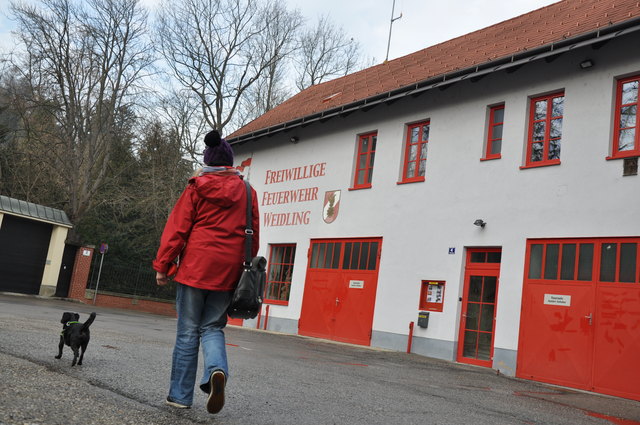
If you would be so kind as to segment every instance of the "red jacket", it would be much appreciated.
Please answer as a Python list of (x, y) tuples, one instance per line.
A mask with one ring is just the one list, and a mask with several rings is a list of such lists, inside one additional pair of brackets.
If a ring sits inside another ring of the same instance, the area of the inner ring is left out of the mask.
[[(170, 214), (161, 238), (161, 243), (152, 267), (159, 272), (166, 273), (170, 264), (176, 257), (180, 257), (178, 272), (174, 279), (178, 282), (202, 289), (221, 291), (231, 290), (235, 288), (241, 273), (244, 253), (246, 214), (246, 194), (244, 180), (232, 170), (205, 174), (191, 179)], [(252, 218), (253, 228), (252, 257), (257, 254), (259, 242), (259, 216), (257, 194), (252, 187)]]

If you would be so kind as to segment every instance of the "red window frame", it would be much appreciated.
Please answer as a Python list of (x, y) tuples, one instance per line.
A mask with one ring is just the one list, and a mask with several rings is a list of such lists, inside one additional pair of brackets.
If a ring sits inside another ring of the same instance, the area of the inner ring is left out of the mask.
[[(364, 134), (358, 136), (358, 148), (356, 157), (354, 181), (351, 190), (356, 189), (361, 189), (370, 188), (374, 164), (377, 138), (377, 131)], [(363, 180), (358, 179), (361, 175)]]
[[(424, 181), (425, 179), (427, 153), (430, 125), (430, 120), (426, 120), (418, 123), (407, 125), (405, 141), (405, 150), (403, 171), (401, 183), (407, 183)], [(412, 136), (417, 128), (415, 141)], [(415, 157), (411, 159), (412, 152), (415, 152)], [(412, 171), (413, 175), (409, 175)]]
[[(267, 304), (288, 305), (289, 303), (292, 275), (293, 275), (296, 244), (270, 244), (270, 251), (267, 272), (267, 276), (264, 295), (264, 302)], [(279, 256), (277, 250), (281, 250)]]
[[(501, 104), (490, 107), (490, 108), (487, 137), (486, 142), (486, 150), (483, 160), (497, 159), (501, 158), (501, 154), (502, 132), (500, 133), (500, 137), (496, 137), (495, 133), (496, 127), (500, 126), (503, 127), (504, 121), (504, 113), (505, 105)], [(493, 147), (496, 142), (500, 142), (500, 150), (496, 153), (492, 153)], [(502, 117), (502, 121), (496, 121), (496, 112), (501, 110), (503, 111)]]
[[(640, 156), (640, 117), (637, 110), (640, 109), (640, 74), (634, 76), (618, 80), (616, 91), (616, 101), (614, 125), (614, 132), (612, 144), (612, 155), (606, 159), (614, 159), (630, 157), (636, 157)], [(622, 89), (624, 85), (633, 82), (637, 82), (636, 86), (635, 101), (629, 101), (623, 104), (623, 94)], [(633, 145), (631, 149), (624, 150), (620, 150), (620, 136), (623, 131), (633, 131)], [(623, 127), (621, 126), (627, 123), (621, 123), (622, 108), (627, 108), (631, 109), (635, 107), (635, 112), (634, 116), (635, 124)]]
[[(548, 95), (532, 98), (530, 102), (530, 108), (526, 158), (525, 165), (519, 168), (528, 168), (560, 164), (560, 146), (558, 150), (557, 158), (549, 159), (550, 153), (550, 146), (553, 141), (562, 141), (562, 125), (560, 125), (560, 133), (559, 137), (551, 137), (552, 122), (558, 120), (562, 120), (564, 112), (564, 91), (560, 91)], [(532, 160), (534, 145), (542, 143), (542, 155), (540, 160)], [(543, 117), (536, 117), (536, 104), (539, 102), (546, 102), (546, 109)], [(562, 112), (558, 115), (553, 115), (553, 106), (554, 100), (562, 98)], [(543, 131), (542, 139), (538, 140), (534, 140), (534, 129), (538, 123), (543, 126)]]

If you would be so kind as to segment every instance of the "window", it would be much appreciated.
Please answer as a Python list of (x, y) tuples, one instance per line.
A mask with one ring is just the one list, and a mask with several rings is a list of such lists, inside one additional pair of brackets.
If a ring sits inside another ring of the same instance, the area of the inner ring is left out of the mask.
[(427, 155), (427, 145), (429, 137), (430, 121), (413, 124), (407, 126), (405, 153), (402, 182), (407, 182), (424, 181)]
[(639, 136), (640, 130), (638, 118), (638, 112), (639, 100), (638, 93), (640, 82), (640, 75), (633, 77), (619, 80), (617, 86), (616, 105), (614, 125), (614, 137), (612, 153), (612, 158), (621, 158), (635, 156), (640, 156), (640, 147)]
[(265, 291), (265, 302), (271, 304), (278, 304), (287, 305), (289, 300), (291, 282), (294, 264), (296, 244), (279, 244), (277, 245), (271, 245), (271, 249), (267, 274), (267, 279)]
[(504, 104), (490, 107), (488, 130), (486, 145), (486, 151), (483, 159), (497, 159), (501, 157), (502, 136), (503, 132), (504, 110), (505, 106)]
[(358, 150), (356, 160), (355, 180), (354, 182), (353, 189), (367, 188), (371, 187), (372, 176), (374, 163), (377, 138), (377, 132), (373, 132), (364, 135), (360, 135), (358, 139)]
[(640, 282), (640, 251), (639, 247), (640, 239), (634, 238), (623, 239), (563, 240), (530, 241), (527, 265), (527, 278), (537, 280), (585, 282), (597, 281), (603, 283), (623, 284)]
[(560, 162), (560, 155), (564, 101), (564, 92), (535, 98), (531, 100), (529, 126), (527, 146), (526, 164), (523, 168), (559, 164)]

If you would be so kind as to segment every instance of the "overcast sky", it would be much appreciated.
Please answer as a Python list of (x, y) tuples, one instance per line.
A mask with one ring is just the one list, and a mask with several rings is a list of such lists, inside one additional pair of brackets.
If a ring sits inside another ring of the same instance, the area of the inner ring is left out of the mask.
[[(402, 12), (402, 18), (394, 22), (389, 58), (396, 58), (453, 38), (531, 11), (555, 2), (554, 0), (396, 0), (395, 13), (396, 18)], [(279, 0), (286, 2), (292, 8), (298, 8), (307, 19), (313, 21), (323, 14), (329, 15), (333, 21), (343, 27), (348, 34), (360, 43), (365, 57), (369, 59), (375, 58), (377, 64), (385, 59), (393, 0)], [(6, 17), (8, 10), (9, 0), (0, 0), (0, 47), (4, 50), (11, 45), (10, 31), (13, 25)], [(158, 4), (160, 0), (141, 0), (142, 4), (151, 8)]]

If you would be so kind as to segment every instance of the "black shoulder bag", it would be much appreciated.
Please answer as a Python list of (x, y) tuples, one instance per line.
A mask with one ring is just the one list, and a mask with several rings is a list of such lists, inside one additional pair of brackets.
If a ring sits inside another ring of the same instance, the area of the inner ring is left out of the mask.
[(252, 238), (253, 234), (252, 223), (252, 203), (251, 188), (248, 182), (244, 180), (247, 196), (247, 205), (245, 237), (245, 260), (243, 263), (243, 270), (239, 281), (233, 294), (231, 303), (228, 309), (228, 314), (231, 318), (252, 319), (256, 317), (261, 310), (263, 293), (266, 279), (266, 259), (261, 256), (251, 257)]

